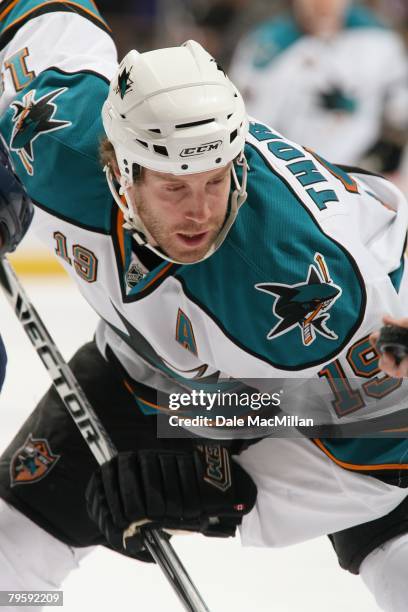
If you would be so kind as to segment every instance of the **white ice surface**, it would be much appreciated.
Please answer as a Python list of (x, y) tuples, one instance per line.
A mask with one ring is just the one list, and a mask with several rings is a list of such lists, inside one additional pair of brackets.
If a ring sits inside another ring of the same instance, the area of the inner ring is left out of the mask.
[[(376, 612), (378, 609), (360, 579), (341, 570), (329, 543), (325, 538), (281, 550), (241, 548), (239, 540), (211, 540), (197, 535), (173, 537), (172, 542), (212, 612)], [(133, 561), (100, 547), (82, 562), (81, 570), (76, 570), (63, 584), (65, 612), (104, 611), (137, 612), (175, 612), (183, 610), (157, 567)], [(9, 361), (6, 383), (0, 399), (0, 451), (4, 448), (40, 398), (49, 384), (48, 376), (4, 297), (0, 295), (0, 326), (9, 354)], [(69, 358), (80, 345), (92, 337), (96, 322), (96, 316), (69, 282), (57, 279), (51, 282), (24, 281), (25, 287), (65, 358)]]

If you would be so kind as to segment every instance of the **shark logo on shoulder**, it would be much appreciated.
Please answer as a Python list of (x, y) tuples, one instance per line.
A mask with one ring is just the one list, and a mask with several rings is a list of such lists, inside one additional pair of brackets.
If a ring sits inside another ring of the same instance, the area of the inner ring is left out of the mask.
[(30, 176), (33, 176), (34, 172), (33, 164), (34, 160), (33, 143), (36, 138), (42, 134), (61, 129), (73, 124), (69, 121), (57, 120), (54, 117), (57, 110), (57, 106), (53, 101), (54, 99), (67, 90), (67, 88), (63, 87), (48, 93), (36, 100), (35, 98), (36, 90), (31, 90), (23, 96), (22, 101), (13, 102), (10, 106), (14, 109), (14, 115), (12, 119), (14, 124), (10, 144), (10, 149), (17, 152), (25, 169)]
[(342, 288), (334, 284), (330, 277), (324, 258), (320, 253), (316, 253), (314, 259), (317, 265), (310, 264), (306, 282), (290, 285), (271, 283), (262, 283), (255, 285), (256, 289), (275, 296), (275, 301), (273, 305), (273, 313), (280, 320), (269, 332), (266, 339), (271, 340), (284, 334), (296, 327), (300, 328), (303, 345), (307, 347), (315, 341), (317, 333), (331, 340), (335, 340), (339, 337), (334, 331), (328, 328), (327, 323), (330, 317), (329, 310), (342, 293)]

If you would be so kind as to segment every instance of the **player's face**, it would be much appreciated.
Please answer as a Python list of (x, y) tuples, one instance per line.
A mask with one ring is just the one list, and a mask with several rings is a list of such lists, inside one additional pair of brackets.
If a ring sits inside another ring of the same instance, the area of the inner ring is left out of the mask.
[(231, 180), (231, 163), (227, 167), (190, 175), (176, 175), (144, 169), (142, 182), (132, 187), (132, 199), (139, 215), (148, 231), (149, 242), (154, 246), (158, 246), (171, 258), (184, 263), (192, 263), (201, 259), (207, 252), (220, 232), (226, 216)]
[(302, 28), (313, 35), (318, 35), (329, 36), (334, 34), (342, 27), (344, 19), (345, 12), (351, 0), (293, 0), (293, 3), (295, 15)]

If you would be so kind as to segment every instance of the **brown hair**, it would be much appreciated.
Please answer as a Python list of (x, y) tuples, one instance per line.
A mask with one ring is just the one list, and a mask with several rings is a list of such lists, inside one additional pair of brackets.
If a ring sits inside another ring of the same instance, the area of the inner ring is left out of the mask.
[[(109, 165), (115, 177), (118, 170), (118, 166), (115, 151), (113, 145), (107, 137), (103, 137), (100, 142), (99, 147), (99, 158), (101, 163), (103, 167)], [(142, 167), (136, 164), (133, 164), (133, 181), (136, 182), (141, 181), (143, 177)]]
[(117, 165), (115, 152), (112, 144), (107, 137), (103, 137), (100, 142), (99, 147), (99, 158), (102, 166), (109, 165), (113, 170), (116, 164)]

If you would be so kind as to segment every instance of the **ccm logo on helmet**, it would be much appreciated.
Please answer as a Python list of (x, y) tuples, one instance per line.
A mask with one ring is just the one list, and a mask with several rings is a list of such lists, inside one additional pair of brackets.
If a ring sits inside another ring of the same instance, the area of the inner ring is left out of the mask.
[(180, 153), (180, 157), (187, 157), (201, 155), (209, 151), (214, 151), (218, 149), (222, 144), (221, 140), (211, 142), (202, 144), (196, 147), (190, 147), (183, 149)]

